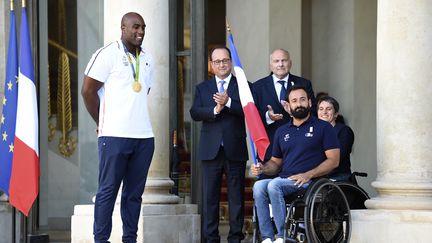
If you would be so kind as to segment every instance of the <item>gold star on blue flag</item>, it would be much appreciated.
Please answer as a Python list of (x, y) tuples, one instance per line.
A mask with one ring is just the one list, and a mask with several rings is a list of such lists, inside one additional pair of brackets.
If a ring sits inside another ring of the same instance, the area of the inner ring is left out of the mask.
[(8, 89), (8, 90), (12, 90), (13, 85), (11, 81), (9, 81), (8, 85), (7, 83)]
[(13, 143), (12, 142), (9, 146), (9, 152), (13, 153), (14, 147)]
[(4, 94), (3, 105), (0, 127), (0, 134), (2, 134), (2, 139), (0, 139), (0, 190), (4, 192), (9, 196), (9, 189), (12, 166), (15, 132), (17, 106), (18, 86), (15, 78), (18, 76), (18, 63), (17, 40), (16, 26), (15, 13), (13, 9), (10, 10), (10, 30), (8, 46), (8, 52), (6, 70), (6, 74)]

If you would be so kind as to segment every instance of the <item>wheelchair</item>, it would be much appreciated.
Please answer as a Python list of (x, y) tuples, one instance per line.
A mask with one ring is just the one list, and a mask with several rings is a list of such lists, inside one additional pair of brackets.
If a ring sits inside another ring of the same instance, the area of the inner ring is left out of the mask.
[[(301, 190), (290, 196), (285, 198), (287, 211), (284, 230), (284, 242), (293, 243), (300, 243), (304, 242), (311, 243), (349, 243), (351, 232), (351, 218), (350, 209), (365, 209), (364, 203), (369, 197), (367, 193), (357, 185), (356, 176), (368, 176), (364, 173), (355, 172), (351, 174), (350, 181), (336, 181), (326, 178), (318, 178), (311, 183), (308, 188)], [(253, 227), (252, 243), (256, 243), (261, 241), (258, 226), (258, 220), (255, 206), (252, 219)]]

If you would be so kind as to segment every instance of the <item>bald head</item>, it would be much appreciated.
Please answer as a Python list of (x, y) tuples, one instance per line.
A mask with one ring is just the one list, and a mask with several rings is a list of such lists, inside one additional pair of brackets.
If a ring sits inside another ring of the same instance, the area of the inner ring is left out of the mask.
[(130, 12), (126, 13), (122, 18), (121, 21), (121, 26), (124, 26), (132, 20), (134, 20), (138, 18), (139, 19), (143, 20), (142, 16), (139, 14), (135, 12)]
[(290, 58), (290, 54), (287, 50), (280, 48), (274, 50), (273, 51), (270, 55), (270, 62), (272, 62), (272, 59), (273, 55), (281, 54), (285, 55), (289, 60)]

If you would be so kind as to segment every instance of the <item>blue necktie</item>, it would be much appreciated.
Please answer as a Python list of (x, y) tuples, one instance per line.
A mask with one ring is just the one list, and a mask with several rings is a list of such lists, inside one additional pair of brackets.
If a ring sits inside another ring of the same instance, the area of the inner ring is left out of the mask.
[[(219, 86), (220, 84), (219, 88), (219, 92), (222, 93), (225, 91), (224, 86), (225, 81), (224, 80), (220, 80), (222, 81), (219, 81)], [(222, 138), (221, 144), (220, 142), (221, 146), (223, 146), (224, 145), (223, 140)]]
[(287, 98), (287, 91), (285, 87), (285, 82), (287, 81), (282, 80), (278, 80), (280, 81), (276, 81), (281, 84), (281, 89), (279, 99), (280, 97), (280, 101), (285, 100), (286, 102)]
[(220, 80), (222, 81), (219, 81), (220, 86), (219, 87), (219, 92), (222, 93), (225, 91), (224, 86), (225, 81), (224, 80)]

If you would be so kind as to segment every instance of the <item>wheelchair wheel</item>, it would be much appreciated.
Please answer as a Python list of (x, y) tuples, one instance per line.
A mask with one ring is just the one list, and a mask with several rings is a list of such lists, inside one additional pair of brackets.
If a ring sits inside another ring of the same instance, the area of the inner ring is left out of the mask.
[(349, 205), (350, 209), (366, 209), (364, 202), (370, 198), (367, 193), (367, 192), (358, 186), (355, 185), (351, 183), (345, 182), (335, 182), (341, 189), (343, 192), (346, 198)]
[(305, 219), (307, 242), (322, 243), (345, 243), (349, 242), (351, 230), (351, 218), (349, 205), (342, 190), (333, 182), (327, 179), (320, 179), (313, 185), (306, 198)]

